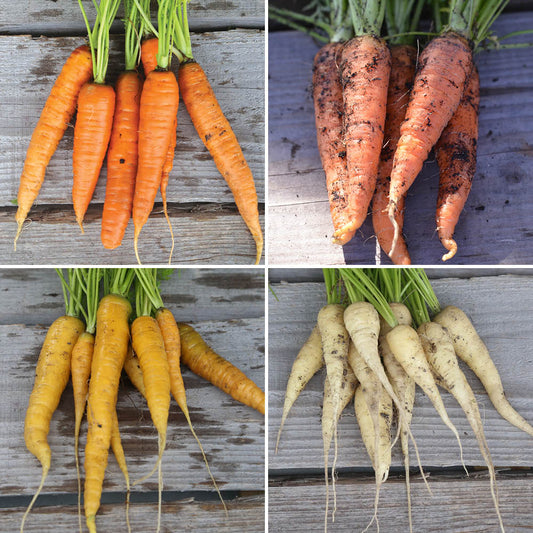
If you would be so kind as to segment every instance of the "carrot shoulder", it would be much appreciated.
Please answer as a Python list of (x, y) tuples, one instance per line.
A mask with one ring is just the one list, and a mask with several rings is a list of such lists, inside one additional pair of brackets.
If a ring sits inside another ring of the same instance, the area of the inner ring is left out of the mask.
[(457, 245), (453, 237), (455, 228), (470, 191), (476, 168), (476, 159), (478, 132), (479, 94), (479, 75), (476, 67), (474, 66), (460, 104), (444, 130), (435, 148), (436, 157), (440, 172), (439, 189), (436, 213), (436, 222), (438, 234), (442, 244), (449, 251), (441, 259), (445, 261), (453, 257), (457, 250)]
[(348, 180), (344, 186), (348, 204), (349, 222), (342, 228), (334, 233), (334, 242), (341, 245), (348, 242), (365, 220), (375, 188), (377, 176), (379, 157), (383, 143), (387, 98), (387, 91), (391, 65), (390, 52), (385, 42), (380, 38), (370, 35), (366, 35), (353, 38), (345, 44), (340, 57), (340, 68), (343, 87), (344, 107), (344, 125)]
[(75, 49), (70, 55), (63, 67), (51, 91), (32, 135), (27, 152), (18, 192), (18, 209), (16, 215), (16, 220), (18, 227), (15, 239), (15, 246), (25, 220), (38, 194), (43, 183), (47, 166), (56, 148), (75, 112), (77, 99), (82, 86), (91, 79), (93, 72), (93, 67), (90, 49), (84, 45)]
[[(415, 72), (417, 55), (417, 51), (414, 47), (407, 45), (396, 45), (391, 48), (391, 71), (388, 89), (384, 144), (381, 153), (378, 170), (377, 182), (372, 204), (372, 217), (375, 234), (382, 249), (387, 253), (391, 250), (394, 233), (394, 228), (389, 219), (387, 212), (388, 197), (393, 159), (399, 138), (401, 125), (404, 119)], [(390, 256), (394, 264), (410, 264), (411, 260), (404, 239), (400, 236), (396, 249)], [(399, 226), (403, 228), (404, 202), (402, 198), (396, 214), (396, 220)]]
[(256, 245), (256, 265), (260, 261), (263, 245), (263, 237), (259, 219), (257, 194), (253, 177), (250, 169), (245, 159), (236, 137), (228, 121), (225, 117), (218, 103), (211, 86), (201, 66), (193, 60), (182, 64), (179, 69), (178, 80), (183, 101), (198, 133), (213, 158), (218, 169), (226, 181), (232, 192), (238, 209), (253, 237)]

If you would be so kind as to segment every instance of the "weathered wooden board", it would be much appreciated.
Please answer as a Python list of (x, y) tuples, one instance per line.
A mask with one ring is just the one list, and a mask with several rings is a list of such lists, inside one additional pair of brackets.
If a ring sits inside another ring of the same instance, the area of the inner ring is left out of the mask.
[[(371, 220), (367, 220), (353, 240), (342, 248), (331, 244), (332, 227), (323, 172), (317, 150), (311, 87), (312, 61), (318, 47), (310, 38), (296, 32), (277, 32), (269, 35), (269, 212), (268, 224), (270, 264), (359, 264), (390, 263), (385, 254), (376, 253), (376, 243)], [(530, 144), (533, 102), (532, 86), (533, 63), (528, 48), (482, 52), (477, 57), (481, 80), (482, 92), (477, 174), (471, 194), (456, 230), (459, 252), (452, 262), (456, 264), (530, 264), (533, 257), (533, 243), (531, 231), (531, 197), (527, 179), (533, 168), (533, 152)], [(438, 170), (435, 162), (431, 157), (407, 196), (405, 233), (414, 264), (438, 264), (443, 251), (435, 231), (434, 214), (438, 182)], [(533, 26), (533, 13), (504, 14), (494, 27), (499, 35)], [(521, 36), (522, 42), (531, 40), (531, 36)]]
[[(11, 117), (0, 127), (0, 185), (5, 192), (0, 203), (0, 257), (3, 264), (55, 264), (64, 262), (60, 249), (70, 250), (72, 264), (86, 263), (90, 256), (90, 263), (121, 264), (134, 263), (131, 234), (124, 237), (125, 246), (111, 252), (105, 250), (99, 241), (101, 212), (105, 193), (105, 167), (96, 189), (85, 226), (88, 239), (80, 243), (80, 233), (73, 221), (73, 211), (71, 203), (72, 147), (73, 128), (69, 128), (51, 161), (37, 201), (29, 216), (35, 223), (28, 227), (21, 238), (19, 249), (15, 255), (11, 247), (15, 226), (13, 200), (17, 197), (18, 183), (30, 137), (45, 100), (66, 57), (83, 39), (70, 37), (33, 39), (28, 36), (0, 36), (0, 56), (18, 58), (10, 70), (11, 76), (0, 81), (0, 116)], [(175, 220), (177, 241), (184, 245), (175, 260), (180, 263), (251, 263), (255, 257), (255, 245), (235, 206), (232, 194), (197, 134), (183, 105), (181, 105), (178, 120), (178, 146), (167, 194), (171, 216), (183, 218), (181, 223)], [(258, 30), (234, 30), (194, 35), (195, 55), (208, 74), (221, 105), (237, 135), (255, 178), (261, 210), (264, 198), (264, 33)], [(113, 39), (109, 78), (112, 83), (122, 66), (120, 36)], [(168, 236), (168, 230), (148, 225), (143, 231), (140, 242), (150, 243), (150, 238)], [(37, 227), (47, 222), (53, 226), (44, 228), (48, 237), (59, 236), (64, 246), (51, 246), (37, 231)], [(152, 244), (153, 257), (144, 257), (145, 262), (164, 263), (169, 253)], [(212, 226), (201, 221), (209, 218), (217, 220)], [(162, 213), (161, 205), (157, 204), (153, 213)], [(208, 241), (217, 243), (216, 248), (206, 245)], [(224, 246), (225, 235), (232, 236)], [(12, 91), (15, 78), (17, 91)], [(219, 236), (219, 228), (223, 228), (223, 236)]]
[[(35, 491), (40, 469), (38, 463), (25, 448), (23, 437), (24, 414), (33, 382), (35, 365), (53, 310), (56, 317), (63, 312), (56, 296), (55, 273), (52, 269), (2, 269), (0, 293), (11, 293), (12, 303), (25, 287), (35, 300), (21, 297), (10, 322), (6, 310), (0, 322), (0, 355), (4, 370), (0, 377), (0, 508), (8, 507), (12, 512), (2, 511), (0, 520), (20, 520), (19, 506), (24, 504), (15, 497), (31, 495)], [(265, 386), (264, 367), (264, 273), (259, 269), (221, 269), (199, 270), (185, 269), (163, 284), (163, 294), (178, 320), (189, 320), (212, 347), (240, 368), (261, 387)], [(240, 510), (240, 503), (236, 502), (237, 516), (227, 522), (229, 530), (249, 518), (255, 532), (264, 519), (263, 500), (265, 463), (264, 417), (252, 409), (239, 404), (221, 391), (184, 369), (187, 398), (192, 421), (205, 450), (213, 473), (221, 489), (232, 499), (236, 492), (249, 491), (258, 492), (259, 496)], [(215, 494), (196, 442), (177, 406), (173, 402), (170, 414), (166, 449), (163, 460), (165, 489), (169, 500), (194, 497), (199, 503), (188, 512), (198, 513), (199, 530), (219, 518)], [(123, 443), (131, 479), (138, 479), (150, 471), (157, 456), (157, 437), (145, 402), (124, 376), (121, 383), (117, 409)], [(48, 506), (72, 505), (69, 515), (75, 516), (76, 485), (72, 437), (73, 429), (72, 389), (69, 384), (52, 421), (49, 442), (53, 452), (53, 464), (43, 493), (48, 494)], [(123, 501), (124, 481), (114, 459), (110, 458), (104, 489), (104, 501), (110, 504)], [(134, 490), (133, 501), (156, 502), (157, 480), (155, 475)], [(107, 508), (110, 519), (119, 523), (123, 516), (122, 504)], [(33, 325), (34, 306), (39, 304), (50, 309), (35, 312), (45, 320), (40, 324)], [(38, 511), (44, 515), (59, 516), (65, 508), (53, 507)], [(167, 530), (172, 531), (170, 510), (179, 510), (182, 503), (168, 505)], [(216, 511), (202, 525), (200, 509)], [(148, 506), (141, 514), (151, 515), (153, 506)], [(0, 525), (1, 531), (12, 531), (10, 527)], [(84, 422), (81, 433), (87, 430)], [(17, 272), (21, 281), (17, 285)]]
[[(277, 300), (271, 295), (269, 302), (269, 472), (278, 474), (321, 469), (323, 464), (320, 419), (323, 390), (323, 372), (315, 376), (296, 403), (285, 426), (278, 454), (273, 453), (288, 374), (295, 356), (316, 322), (317, 311), (325, 302), (323, 284), (311, 283), (271, 284)], [(442, 279), (431, 282), (442, 305), (459, 304), (471, 318), (488, 347), (502, 378), (509, 400), (526, 419), (533, 423), (533, 404), (532, 397), (533, 361), (530, 348), (533, 333), (528, 324), (533, 302), (533, 276), (496, 276), (466, 279)], [(533, 466), (533, 447), (530, 437), (505, 421), (495, 411), (480, 383), (470, 370), (462, 366), (480, 403), (488, 444), (495, 464), (499, 466)], [(415, 436), (423, 464), (438, 467), (459, 465), (458, 448), (452, 433), (442, 423), (428, 400), (419, 392), (416, 399), (412, 429)], [(343, 415), (339, 429), (339, 468), (368, 468), (370, 463), (361, 442), (352, 407), (348, 407)], [(466, 465), (481, 466), (483, 462), (472, 432), (460, 408), (449, 394), (443, 393), (444, 403), (461, 436)], [(393, 452), (393, 465), (402, 466), (401, 452), (395, 448)], [(411, 465), (416, 459), (411, 456)]]
[[(162, 504), (161, 533), (171, 533), (182, 530), (204, 533), (214, 530), (229, 533), (240, 531), (259, 533), (265, 531), (264, 497), (259, 495), (241, 496), (225, 502), (229, 508), (227, 517), (220, 504), (212, 501), (206, 502), (189, 497), (168, 502)], [(59, 522), (63, 531), (78, 531), (77, 509), (75, 505), (57, 507), (40, 507), (34, 508), (25, 525), (25, 532), (30, 533), (37, 533), (56, 530)], [(125, 508), (123, 503), (103, 504), (97, 517), (97, 526), (99, 530), (126, 533)], [(157, 504), (133, 503), (130, 507), (130, 522), (133, 531), (154, 531), (157, 518)], [(20, 521), (24, 508), (0, 509), (0, 530), (5, 531), (19, 531)]]
[[(256, 269), (246, 268), (233, 269), (191, 268), (184, 268), (174, 272), (171, 278), (162, 282), (161, 291), (164, 302), (180, 321), (223, 320), (230, 320), (237, 317), (258, 318), (264, 316), (264, 274)], [(16, 324), (35, 325), (49, 324), (64, 311), (63, 297), (59, 279), (52, 270), (39, 268), (17, 269), (3, 267), (0, 271), (0, 282), (2, 302), (0, 309), (0, 325)]]
[[(34, 35), (47, 34), (65, 35), (84, 34), (86, 30), (81, 14), (78, 3), (71, 0), (24, 0), (17, 2), (10, 0), (0, 0), (0, 33), (30, 33)], [(211, 0), (207, 2), (197, 1), (188, 3), (188, 13), (191, 30), (204, 29), (222, 29), (230, 27), (264, 27), (265, 13), (265, 3), (261, 0), (237, 0), (227, 1)], [(91, 0), (84, 0), (83, 3), (90, 21), (94, 21), (95, 11)], [(122, 8), (117, 19), (113, 26), (114, 31), (120, 30), (122, 25), (120, 21), (123, 13)]]
[[(482, 474), (479, 479), (474, 474), (472, 479), (446, 479), (431, 477), (430, 482), (434, 497), (429, 495), (423, 483), (419, 480), (411, 483), (413, 530), (428, 533), (482, 533), (499, 531), (498, 521), (491, 498), (488, 479)], [(323, 526), (325, 507), (325, 492), (323, 479), (305, 479), (295, 482), (269, 485), (269, 533), (317, 531)], [(337, 481), (337, 510), (334, 523), (329, 519), (328, 532), (362, 531), (371, 520), (375, 493), (372, 477), (364, 479), (348, 477)], [(500, 509), (506, 531), (516, 533), (530, 530), (533, 522), (533, 478), (529, 475), (519, 478), (500, 475), (498, 481)], [(380, 529), (383, 533), (409, 532), (406, 489), (402, 480), (390, 479), (382, 486), (378, 514)], [(370, 530), (375, 531), (375, 523)]]

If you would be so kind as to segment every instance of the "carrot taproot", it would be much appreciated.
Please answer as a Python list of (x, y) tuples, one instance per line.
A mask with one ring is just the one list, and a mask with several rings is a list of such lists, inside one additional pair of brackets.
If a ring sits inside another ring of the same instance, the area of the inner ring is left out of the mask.
[[(387, 99), (387, 108), (384, 135), (384, 145), (381, 151), (375, 192), (372, 203), (372, 220), (375, 234), (381, 247), (387, 254), (391, 251), (394, 234), (394, 230), (387, 213), (388, 197), (390, 185), (390, 177), (394, 155), (400, 134), (400, 128), (404, 118), (416, 68), (417, 52), (415, 48), (409, 45), (396, 45), (391, 48), (391, 69)], [(390, 257), (394, 264), (407, 265), (411, 263), (405, 240), (400, 236), (396, 247)], [(395, 214), (398, 227), (403, 228), (404, 206), (404, 199), (402, 199)]]
[(350, 224), (351, 213), (346, 191), (347, 175), (346, 152), (343, 140), (343, 109), (342, 86), (337, 60), (343, 45), (338, 42), (325, 44), (315, 55), (313, 65), (313, 96), (318, 149), (325, 175), (331, 216), (335, 234)]
[(51, 450), (47, 440), (51, 418), (59, 403), (62, 394), (68, 382), (70, 374), (72, 350), (79, 336), (84, 330), (83, 321), (73, 316), (65, 315), (55, 320), (49, 328), (42, 346), (37, 364), (34, 384), (25, 417), (24, 428), (24, 436), (26, 447), (39, 461), (42, 467), (42, 474), (40, 484), (23, 516), (20, 530), (23, 531), (25, 521), (43, 486), (51, 465)]
[(382, 148), (386, 113), (387, 93), (391, 64), (390, 51), (384, 40), (374, 35), (367, 34), (354, 37), (344, 45), (339, 60), (339, 65), (343, 89), (344, 109), (344, 137), (348, 175), (348, 179), (344, 186), (350, 211), (349, 222), (333, 234), (334, 242), (342, 245), (349, 241), (365, 220), (376, 185), (379, 157)]
[(115, 104), (115, 92), (112, 86), (95, 83), (88, 83), (82, 87), (78, 99), (78, 108), (74, 134), (73, 159), (73, 178), (72, 199), (77, 222), (83, 234), (83, 220), (94, 191), (106, 153), (111, 133)]
[(140, 367), (139, 361), (132, 348), (130, 343), (127, 355), (124, 364), (124, 369), (129, 379), (136, 389), (140, 392), (144, 398), (146, 394), (142, 375), (142, 371)]
[(86, 45), (82, 45), (72, 52), (63, 67), (51, 90), (32, 135), (26, 155), (24, 166), (21, 175), (17, 199), (18, 207), (15, 218), (18, 226), (14, 242), (14, 249), (21, 232), (23, 224), (31, 208), (37, 197), (45, 177), (46, 168), (74, 114), (79, 93), (82, 87), (91, 79), (93, 71), (93, 64), (90, 50)]
[(181, 360), (191, 371), (205, 379), (228, 394), (236, 400), (257, 410), (262, 414), (265, 414), (265, 393), (240, 370), (215, 352), (205, 342), (197, 331), (188, 324), (178, 322), (181, 342)]
[(108, 458), (108, 452), (111, 442), (113, 414), (116, 404), (119, 379), (127, 353), (130, 335), (128, 321), (131, 311), (131, 306), (128, 300), (121, 294), (110, 293), (102, 298), (98, 307), (95, 345), (90, 380), (87, 412), (88, 420), (88, 431), (85, 452), (85, 480), (84, 503), (87, 526), (91, 533), (96, 531), (95, 519), (100, 503), (103, 480)]
[(477, 69), (474, 65), (460, 103), (458, 107), (436, 144), (435, 153), (440, 172), (439, 183), (439, 189), (436, 212), (436, 223), (438, 234), (442, 244), (448, 251), (442, 258), (443, 262), (450, 259), (457, 253), (457, 244), (453, 236), (460, 214), (467, 200), (475, 173), (478, 132), (479, 97), (479, 75)]
[(401, 126), (400, 135), (394, 157), (391, 175), (388, 209), (388, 215), (394, 227), (394, 237), (391, 249), (393, 254), (398, 241), (400, 229), (396, 221), (401, 201), (419, 173), (425, 160), (458, 107), (473, 65), (472, 50), (465, 38), (454, 32), (446, 32), (434, 38), (421, 53), (404, 121)]
[(263, 236), (259, 219), (257, 194), (252, 173), (245, 159), (236, 137), (228, 121), (222, 111), (206, 75), (201, 66), (193, 60), (181, 64), (178, 73), (178, 81), (183, 101), (199, 136), (212, 156), (216, 166), (226, 181), (234, 197), (238, 210), (251, 233), (256, 245), (256, 264), (260, 262), (263, 246)]
[(107, 172), (106, 193), (103, 210), (101, 228), (101, 240), (105, 248), (114, 249), (120, 245), (130, 218), (133, 202), (133, 195), (137, 170), (139, 110), (142, 81), (136, 71), (124, 71), (119, 77), (116, 83), (116, 106), (107, 156)]
[(134, 234), (134, 244), (136, 256), (139, 263), (138, 240), (141, 229), (147, 221), (154, 204), (156, 194), (161, 182), (162, 172), (173, 135), (174, 128), (179, 102), (179, 90), (175, 75), (172, 71), (154, 70), (148, 74), (144, 83), (141, 99), (139, 127), (139, 155), (133, 206)]

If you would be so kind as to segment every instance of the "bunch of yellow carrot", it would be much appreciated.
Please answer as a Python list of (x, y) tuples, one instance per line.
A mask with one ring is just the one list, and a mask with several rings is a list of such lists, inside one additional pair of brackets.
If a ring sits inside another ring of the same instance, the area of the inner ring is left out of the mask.
[[(102, 0), (95, 2), (96, 20), (91, 28), (83, 3), (79, 0), (79, 5), (87, 27), (89, 46), (78, 47), (68, 59), (53, 87), (31, 139), (19, 185), (15, 247), (24, 223), (43, 183), (47, 166), (77, 108), (74, 132), (72, 200), (77, 221), (83, 233), (83, 220), (97, 183), (106, 154), (108, 175), (102, 221), (101, 239), (105, 248), (114, 249), (120, 245), (130, 218), (134, 221), (134, 249), (139, 264), (138, 240), (141, 229), (149, 218), (159, 188), (172, 238), (171, 262), (174, 238), (167, 211), (166, 189), (173, 164), (176, 141), (177, 115), (180, 93), (198, 132), (232, 191), (239, 211), (252, 234), (256, 245), (256, 264), (260, 261), (263, 245), (254, 180), (237, 140), (217, 101), (207, 77), (192, 55), (187, 15), (187, 0), (158, 0), (157, 31), (150, 20), (150, 0), (124, 0), (125, 20), (125, 69), (114, 87), (105, 84), (109, 55), (109, 33), (121, 0)], [(178, 78), (170, 67), (173, 54), (180, 62)], [(141, 59), (144, 69), (144, 77), (138, 72)]]
[[(109, 448), (111, 448), (125, 477), (129, 504), (130, 484), (125, 456), (121, 444), (116, 408), (119, 380), (123, 369), (146, 399), (153, 422), (159, 436), (159, 453), (153, 471), (132, 486), (148, 477), (159, 468), (159, 509), (157, 532), (159, 528), (162, 485), (161, 460), (166, 444), (166, 435), (171, 393), (179, 405), (200, 448), (203, 458), (216, 490), (220, 493), (210, 470), (202, 447), (193, 427), (186, 400), (186, 391), (180, 368), (181, 360), (193, 371), (241, 402), (265, 414), (264, 392), (239, 370), (208, 347), (197, 332), (188, 324), (177, 324), (170, 310), (164, 307), (158, 287), (157, 269), (70, 269), (67, 281), (59, 270), (66, 301), (66, 315), (55, 321), (48, 332), (37, 364), (36, 377), (25, 420), (25, 439), (27, 448), (36, 456), (42, 466), (41, 484), (22, 518), (21, 532), (30, 511), (42, 488), (51, 465), (51, 450), (47, 443), (50, 420), (70, 377), (73, 385), (75, 420), (75, 450), (78, 479), (81, 532), (81, 488), (78, 457), (78, 446), (81, 420), (86, 409), (88, 426), (84, 458), (84, 509), (87, 526), (90, 532), (96, 532), (96, 516), (99, 508)], [(128, 511), (126, 520), (130, 531)]]
[[(423, 269), (324, 269), (328, 302), (318, 313), (316, 326), (295, 359), (288, 381), (276, 446), (277, 452), (283, 427), (296, 398), (317, 371), (326, 366), (322, 419), (326, 488), (329, 484), (328, 458), (332, 439), (336, 445), (331, 476), (335, 482), (335, 465), (337, 458), (337, 423), (344, 408), (353, 401), (362, 439), (374, 468), (376, 481), (375, 509), (370, 523), (377, 521), (380, 486), (387, 479), (391, 462), (391, 449), (396, 441), (391, 433), (394, 410), (397, 415), (397, 432), (404, 457), (410, 530), (412, 526), (409, 480), (408, 443), (412, 441), (422, 476), (428, 487), (410, 426), (413, 413), (416, 384), (428, 396), (442, 420), (458, 441), (463, 466), (461, 441), (458, 432), (449, 418), (436, 385), (450, 392), (461, 406), (470, 424), (489, 472), (491, 493), (501, 532), (504, 528), (499, 508), (494, 467), (484, 434), (482, 420), (475, 396), (458, 364), (458, 358), (463, 360), (480, 379), (490, 399), (501, 416), (520, 429), (533, 436), (533, 427), (516, 412), (505, 397), (500, 377), (487, 349), (464, 312), (451, 305), (442, 310)], [(327, 490), (325, 525), (327, 530), (329, 497)]]

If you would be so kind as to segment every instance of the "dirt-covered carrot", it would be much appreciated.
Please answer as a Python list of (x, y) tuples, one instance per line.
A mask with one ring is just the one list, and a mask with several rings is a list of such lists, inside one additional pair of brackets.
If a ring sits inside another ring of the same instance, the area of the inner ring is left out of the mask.
[(88, 419), (88, 431), (85, 452), (85, 479), (84, 504), (87, 527), (91, 533), (96, 531), (95, 519), (99, 507), (103, 481), (111, 440), (113, 424), (113, 414), (115, 410), (120, 376), (127, 353), (130, 336), (128, 320), (131, 313), (131, 305), (126, 297), (133, 278), (133, 271), (126, 269), (109, 269), (106, 273), (109, 278), (109, 292), (100, 301), (97, 313), (97, 325), (87, 409)]
[(142, 19), (133, 0), (126, 0), (124, 4), (125, 14), (125, 71), (121, 73), (115, 85), (116, 103), (111, 134), (107, 156), (107, 170), (106, 193), (103, 209), (101, 231), (101, 239), (105, 248), (112, 249), (118, 247), (121, 243), (131, 215), (135, 178), (137, 171), (139, 110), (142, 81), (137, 70), (139, 58), (139, 32)]
[[(73, 292), (80, 292), (75, 289), (67, 296), (67, 285), (62, 273), (58, 271), (63, 287), (65, 298), (66, 314), (53, 322), (46, 335), (37, 364), (34, 384), (26, 413), (24, 427), (24, 436), (26, 447), (39, 461), (42, 467), (42, 474), (39, 486), (23, 516), (20, 531), (23, 531), (25, 521), (43, 486), (51, 465), (51, 450), (47, 440), (51, 418), (59, 403), (62, 394), (68, 382), (70, 374), (72, 350), (79, 336), (85, 329), (83, 323), (78, 317), (79, 306), (76, 302), (76, 296), (72, 296)], [(71, 277), (70, 282), (75, 278)]]
[(83, 220), (97, 183), (111, 134), (115, 104), (115, 92), (112, 86), (105, 85), (109, 50), (109, 33), (110, 27), (115, 18), (121, 0), (100, 0), (98, 7), (99, 14), (91, 31), (84, 8), (80, 0), (79, 5), (86, 23), (93, 61), (93, 81), (84, 85), (81, 89), (78, 98), (77, 116), (74, 131), (73, 160), (73, 178), (72, 199), (77, 222), (83, 234)]
[(215, 352), (205, 342), (197, 331), (188, 324), (178, 322), (181, 342), (181, 361), (196, 374), (205, 379), (228, 394), (236, 400), (257, 410), (263, 415), (265, 412), (265, 393), (240, 370)]
[(479, 94), (479, 75), (477, 69), (474, 65), (462, 98), (458, 107), (442, 134), (435, 147), (435, 153), (439, 169), (439, 189), (436, 213), (436, 223), (438, 234), (442, 244), (448, 251), (442, 258), (443, 262), (450, 259), (456, 254), (457, 244), (453, 237), (455, 228), (470, 191), (476, 168), (476, 160), (478, 133)]
[(238, 210), (251, 233), (256, 245), (256, 265), (261, 260), (263, 245), (263, 236), (259, 221), (258, 200), (253, 176), (230, 124), (223, 114), (209, 81), (201, 66), (193, 59), (186, 10), (188, 2), (180, 2), (177, 17), (175, 45), (184, 56), (178, 74), (179, 87), (183, 101), (200, 138), (210, 153), (218, 169), (232, 191)]
[(179, 101), (179, 90), (178, 83), (174, 74), (169, 68), (170, 64), (170, 45), (175, 19), (174, 15), (177, 5), (177, 0), (160, 0), (158, 11), (158, 26), (159, 32), (157, 62), (158, 68), (148, 74), (144, 83), (141, 98), (139, 127), (138, 164), (133, 205), (134, 237), (134, 245), (137, 261), (141, 263), (138, 251), (138, 241), (141, 230), (147, 221), (153, 207), (156, 195), (161, 183), (162, 172), (175, 128), (175, 123)]
[(69, 56), (51, 90), (31, 138), (20, 180), (17, 199), (18, 207), (16, 215), (16, 220), (18, 227), (14, 242), (15, 249), (24, 222), (39, 192), (45, 177), (46, 168), (73, 116), (76, 109), (77, 98), (82, 86), (86, 84), (92, 77), (93, 71), (91, 53), (88, 46), (84, 45), (75, 49)]

